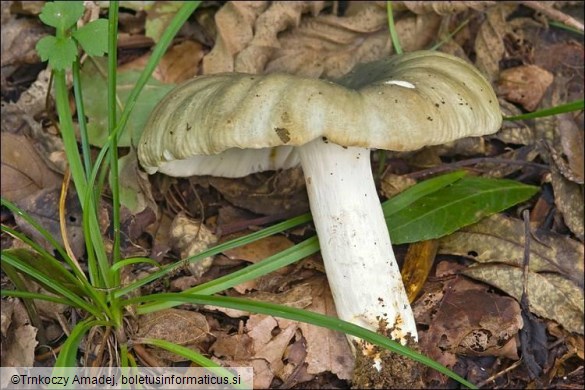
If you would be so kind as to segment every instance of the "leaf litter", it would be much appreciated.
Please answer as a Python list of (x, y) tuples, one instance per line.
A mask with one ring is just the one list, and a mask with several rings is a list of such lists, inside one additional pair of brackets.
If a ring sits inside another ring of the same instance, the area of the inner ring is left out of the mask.
[[(339, 77), (357, 64), (392, 54), (384, 3), (351, 2), (348, 9), (330, 9), (326, 2), (228, 2), (221, 7), (215, 5), (199, 10), (183, 36), (171, 49), (155, 73), (149, 95), (141, 106), (146, 114), (168, 88), (164, 83), (177, 83), (195, 75), (231, 71), (262, 73), (281, 71), (315, 77)], [(393, 161), (407, 180), (413, 167), (425, 165), (429, 171), (467, 155), (498, 156), (549, 164), (550, 177), (525, 165), (493, 170), (493, 165), (472, 164), (472, 169), (539, 184), (553, 195), (552, 203), (538, 199), (542, 207), (540, 225), (533, 233), (528, 284), (531, 312), (548, 320), (547, 333), (570, 351), (557, 349), (559, 359), (542, 383), (558, 383), (560, 374), (572, 378), (582, 365), (583, 227), (582, 206), (583, 113), (533, 121), (504, 122), (505, 130), (496, 135), (435, 150), (423, 163), (423, 154), (397, 154)], [(529, 9), (536, 8), (551, 20), (562, 20), (579, 29), (579, 21), (563, 12), (562, 4), (474, 2), (394, 2), (396, 28), (406, 51), (426, 48), (447, 36), (442, 49), (473, 61), (493, 82), (500, 81), (502, 107), (513, 114), (552, 106), (583, 96), (582, 43), (557, 32)], [(418, 323), (429, 327), (423, 334), (424, 352), (453, 367), (467, 366), (468, 378), (478, 383), (495, 375), (493, 384), (504, 385), (501, 379), (506, 367), (494, 363), (482, 371), (479, 359), (495, 358), (517, 360), (523, 319), (518, 308), (523, 242), (521, 223), (513, 217), (494, 216), (441, 239), (437, 261), (414, 306)], [(256, 387), (337, 384), (327, 373), (345, 381), (351, 377), (353, 358), (342, 335), (319, 328), (271, 317), (207, 307), (195, 313), (192, 309), (166, 312), (157, 321), (170, 324), (168, 339), (193, 346), (222, 364), (254, 366)], [(209, 181), (210, 185), (197, 187), (205, 213), (187, 202), (184, 180), (175, 205), (201, 217), (191, 228), (216, 227), (218, 212), (224, 209), (248, 210), (234, 220), (240, 227), (257, 220), (255, 214), (279, 218), (283, 210), (304, 211), (302, 177), (278, 174), (253, 180)], [(329, 315), (336, 315), (316, 256), (226, 293), (311, 309)], [(132, 237), (148, 250), (149, 240), (139, 239), (142, 231), (156, 243), (152, 257), (169, 262), (171, 221), (165, 190), (157, 187), (150, 196), (143, 177), (131, 187), (131, 215), (141, 210), (162, 211), (156, 223), (148, 219), (136, 226)], [(192, 284), (260, 259), (291, 245), (306, 234), (307, 229), (299, 229), (298, 235), (278, 236), (217, 256), (214, 266), (197, 270)], [(44, 115), (46, 84), (43, 92), (24, 102), (3, 104), (2, 132), (9, 122), (29, 113), (28, 122), (38, 122), (34, 129), (17, 122), (12, 132), (46, 136), (50, 130), (38, 125), (39, 114)], [(154, 15), (168, 11), (160, 4), (152, 10), (147, 7), (138, 11), (146, 14), (127, 29), (137, 38), (158, 37), (165, 24)], [(104, 113), (93, 114), (91, 106), (104, 101), (104, 88), (97, 86), (87, 93), (90, 123), (95, 124), (98, 143), (104, 128)], [(11, 50), (3, 60), (11, 72), (35, 58), (24, 44), (21, 52)], [(195, 327), (201, 343), (179, 339), (189, 333), (171, 326), (173, 322)], [(3, 352), (17, 344), (4, 332), (12, 327), (2, 307)], [(150, 55), (143, 50), (127, 63), (127, 73), (141, 68)], [(29, 362), (34, 347), (34, 329), (24, 329), (27, 357), (19, 363)], [(51, 149), (41, 148), (42, 161), (58, 162), (59, 144)], [(523, 387), (532, 380), (517, 369), (509, 376), (511, 383)], [(173, 248), (181, 257), (200, 251), (187, 245)], [(89, 59), (83, 72), (88, 72), (88, 81), (100, 79)], [(541, 137), (551, 143), (549, 152), (534, 146)], [(214, 243), (212, 230), (200, 242), (204, 248)], [(2, 82), (3, 100), (11, 90), (3, 73)], [(132, 137), (139, 137), (141, 113), (136, 119)], [(446, 385), (430, 373), (428, 382)], [(135, 24), (146, 20), (148, 33)], [(3, 5), (3, 20), (13, 17)], [(144, 268), (138, 269), (128, 277), (133, 281)], [(462, 25), (460, 31), (449, 39), (449, 32)], [(438, 273), (448, 263), (452, 273)], [(45, 184), (33, 187), (37, 197)], [(519, 82), (536, 88), (519, 89)], [(148, 319), (139, 319), (139, 325), (149, 325)], [(501, 143), (515, 149), (508, 154)], [(516, 145), (531, 147), (520, 153)], [(21, 96), (33, 96), (33, 87)], [(30, 31), (38, 35), (34, 20)], [(576, 368), (572, 355), (581, 359)], [(65, 172), (63, 163), (56, 171)]]

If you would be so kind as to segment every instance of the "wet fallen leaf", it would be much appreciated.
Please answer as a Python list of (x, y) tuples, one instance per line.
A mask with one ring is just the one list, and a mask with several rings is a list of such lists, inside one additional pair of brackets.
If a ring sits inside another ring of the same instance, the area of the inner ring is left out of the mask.
[(570, 181), (560, 174), (554, 166), (551, 171), (551, 178), (555, 199), (555, 204), (563, 215), (564, 222), (582, 243), (584, 239), (584, 225), (583, 216), (584, 212), (583, 193), (583, 186)]
[(438, 240), (428, 240), (410, 244), (401, 270), (402, 278), (409, 300), (412, 303), (421, 291), (424, 284), (427, 279), (434, 262), (438, 247)]
[[(61, 233), (59, 214), (59, 207), (60, 189), (45, 189), (33, 195), (27, 197), (17, 202), (17, 205), (32, 216), (50, 235), (63, 245)], [(82, 226), (82, 210), (76, 193), (70, 191), (67, 195), (65, 219), (67, 228), (67, 234), (70, 246), (74, 255), (79, 259), (85, 252), (85, 239)], [(15, 213), (14, 217), (17, 224), (22, 231), (37, 242), (44, 246), (48, 250), (53, 251), (52, 247), (39, 232), (24, 219)]]
[[(555, 274), (528, 272), (527, 292), (531, 311), (539, 316), (556, 321), (571, 332), (584, 333), (584, 312), (583, 289), (559, 275)], [(518, 300), (521, 299), (523, 274), (521, 268), (502, 264), (484, 264), (467, 268), (463, 273), (468, 276), (499, 288)]]
[(1, 159), (2, 169), (0, 170), (2, 183), (1, 190), (1, 195), (12, 202), (21, 201), (22, 199), (35, 194), (44, 189), (53, 189), (60, 186), (62, 180), (59, 175), (50, 170), (29, 141), (25, 136), (2, 132), (0, 141), (1, 149)]
[[(433, 320), (430, 325), (425, 337), (421, 339), (421, 347), (426, 355), (449, 367), (453, 367), (456, 362), (456, 354), (471, 356), (498, 356), (513, 359), (518, 359), (515, 342), (515, 337), (522, 326), (522, 320), (520, 306), (514, 299), (488, 292), (486, 287), (459, 277), (449, 283), (446, 287), (444, 297)], [(430, 372), (431, 377), (436, 380), (443, 381), (445, 380)]]
[(557, 116), (558, 122), (557, 132), (559, 145), (556, 149), (560, 149), (566, 158), (567, 162), (561, 156), (555, 155), (552, 156), (560, 172), (568, 179), (580, 184), (584, 184), (584, 132), (578, 126), (572, 114), (562, 114)]
[[(521, 267), (524, 253), (524, 227), (522, 221), (496, 214), (473, 225), (466, 227), (455, 233), (440, 239), (439, 253), (463, 256), (481, 263), (504, 263), (514, 267)], [(567, 237), (544, 230), (538, 229), (532, 232), (534, 238), (530, 244), (530, 271), (535, 273), (540, 272), (553, 272), (558, 273), (582, 287), (584, 282), (583, 245), (578, 242)]]
[(552, 83), (554, 79), (553, 74), (535, 65), (524, 65), (507, 69), (500, 72), (497, 90), (499, 95), (503, 95), (506, 100), (520, 104), (528, 111), (534, 111), (540, 103), (547, 89)]

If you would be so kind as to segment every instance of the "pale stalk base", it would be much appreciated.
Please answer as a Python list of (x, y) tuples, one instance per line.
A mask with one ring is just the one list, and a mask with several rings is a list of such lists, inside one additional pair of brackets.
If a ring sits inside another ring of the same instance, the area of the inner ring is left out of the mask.
[(313, 217), (318, 235), (327, 276), (339, 318), (380, 333), (389, 333), (394, 340), (406, 344), (408, 336), (417, 341), (416, 326), (392, 248), (389, 235), (377, 194), (371, 170), (369, 149), (356, 147), (345, 148), (322, 139), (318, 139), (299, 148)]

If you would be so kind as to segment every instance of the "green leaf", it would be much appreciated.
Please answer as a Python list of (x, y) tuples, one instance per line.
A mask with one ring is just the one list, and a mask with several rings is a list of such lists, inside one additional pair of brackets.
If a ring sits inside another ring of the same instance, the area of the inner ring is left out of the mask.
[(538, 191), (537, 187), (526, 185), (512, 180), (475, 177), (465, 177), (453, 184), (419, 199), (404, 209), (388, 218), (387, 222), (393, 244), (400, 244), (438, 238), (451, 233), (465, 226), (476, 222), (484, 217), (504, 210), (528, 199)]
[(108, 27), (108, 23), (107, 19), (98, 19), (91, 22), (79, 29), (73, 32), (73, 36), (82, 47), (87, 54), (91, 56), (102, 56), (108, 52), (108, 44), (107, 39)]
[(37, 42), (36, 49), (40, 56), (42, 61), (48, 60), (51, 67), (55, 70), (64, 70), (70, 67), (76, 58), (77, 50), (75, 43), (71, 39), (62, 37), (58, 38), (53, 36), (46, 36)]
[(64, 33), (66, 29), (70, 28), (84, 13), (83, 1), (56, 1), (54, 2), (48, 2), (45, 4), (39, 17), (44, 23), (57, 29), (58, 33)]
[[(107, 82), (101, 70), (106, 68), (106, 63), (103, 58), (95, 58), (93, 62), (88, 60), (81, 71), (81, 81), (84, 88), (83, 98), (85, 107), (85, 112), (88, 119), (88, 135), (90, 144), (101, 147), (105, 144), (109, 135), (108, 131)], [(126, 129), (118, 143), (119, 147), (129, 147), (133, 140), (138, 140), (148, 117), (154, 106), (175, 86), (170, 84), (164, 84), (152, 78), (147, 83), (137, 100), (135, 107), (127, 123)], [(131, 70), (132, 71), (120, 71), (117, 76), (117, 94), (120, 102), (125, 103), (130, 93), (140, 76), (140, 72)], [(118, 118), (120, 117), (122, 110), (118, 110)]]

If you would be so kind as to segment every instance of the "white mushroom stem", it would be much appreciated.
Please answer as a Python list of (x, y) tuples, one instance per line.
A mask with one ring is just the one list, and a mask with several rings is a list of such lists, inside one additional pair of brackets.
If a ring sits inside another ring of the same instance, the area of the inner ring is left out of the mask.
[(413, 315), (392, 248), (389, 234), (372, 175), (368, 148), (356, 147), (343, 147), (320, 138), (298, 148), (305, 177), (310, 204), (328, 280), (336, 306), (338, 317), (344, 320), (378, 332), (384, 323), (394, 340), (406, 344), (408, 336), (417, 341), (417, 332)]

